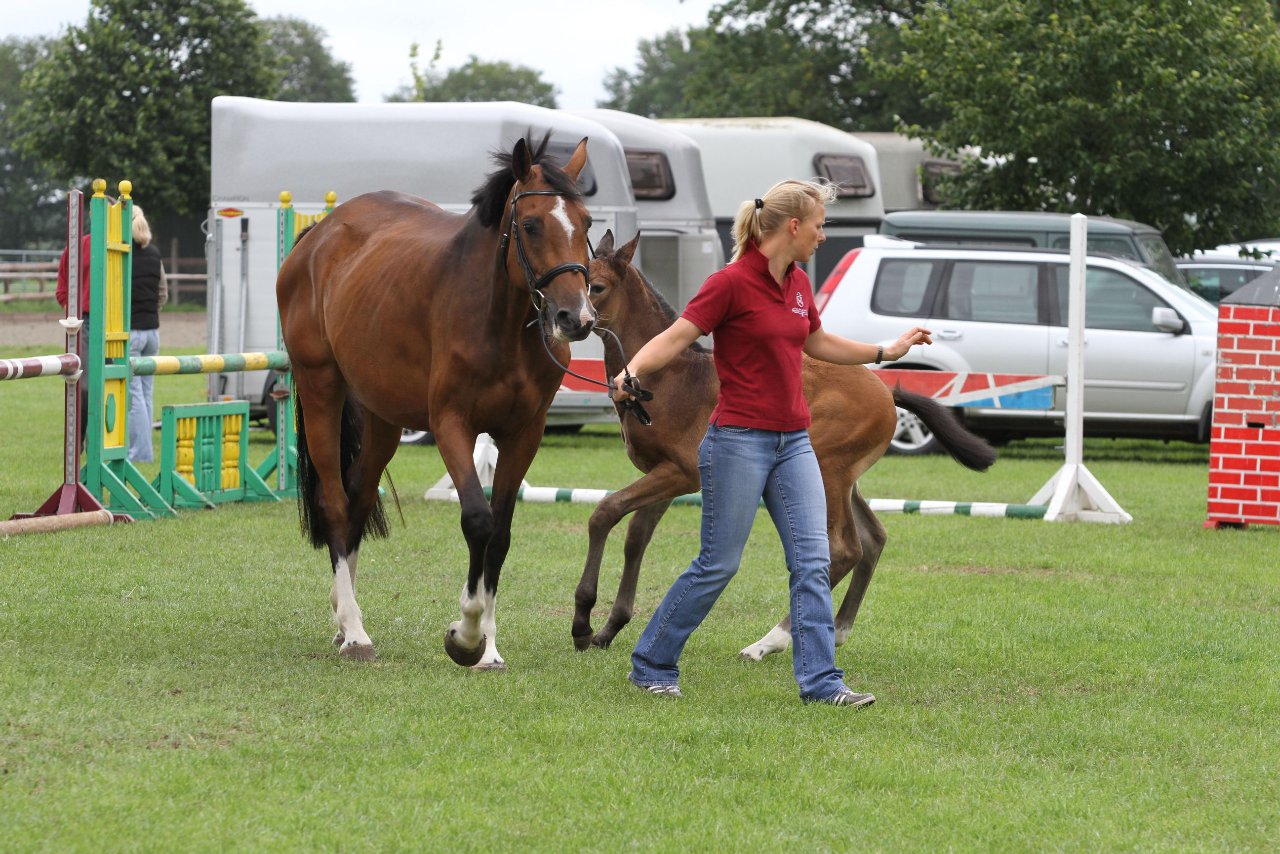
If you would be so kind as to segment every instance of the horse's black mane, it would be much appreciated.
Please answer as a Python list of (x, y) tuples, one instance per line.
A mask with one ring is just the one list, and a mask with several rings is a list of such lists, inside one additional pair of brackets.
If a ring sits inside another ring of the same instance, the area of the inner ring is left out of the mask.
[[(652, 284), (641, 270), (637, 267), (630, 265), (645, 287), (658, 305), (668, 326), (673, 323), (679, 315), (658, 289)], [(699, 352), (711, 352), (695, 340), (689, 349)]]
[[(507, 198), (516, 181), (511, 171), (512, 151), (494, 151), (491, 157), (500, 167), (487, 176), (485, 183), (475, 190), (471, 199), (472, 204), (476, 207), (480, 223), (487, 228), (497, 226), (504, 216)], [(568, 175), (558, 161), (546, 153), (551, 134), (549, 129), (537, 144), (533, 143), (534, 134), (531, 128), (524, 137), (530, 151), (532, 164), (542, 166), (542, 177), (552, 189), (575, 201), (581, 201), (581, 195), (573, 178)]]

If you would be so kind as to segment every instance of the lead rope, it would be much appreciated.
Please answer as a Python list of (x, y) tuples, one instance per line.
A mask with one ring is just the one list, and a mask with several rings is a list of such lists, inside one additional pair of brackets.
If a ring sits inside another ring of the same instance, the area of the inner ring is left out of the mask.
[[(617, 403), (625, 411), (630, 411), (642, 425), (649, 427), (653, 421), (640, 402), (653, 400), (653, 393), (640, 386), (637, 378), (629, 372), (625, 351), (618, 336), (610, 329), (598, 327), (594, 331), (603, 338), (606, 334), (612, 338), (624, 363), (624, 376), (623, 387), (635, 397)], [(611, 392), (616, 388), (611, 378), (604, 382), (578, 374), (559, 362), (547, 343), (546, 334), (540, 334), (539, 338), (543, 345), (545, 351), (554, 364), (568, 374), (583, 381), (605, 388)], [(530, 327), (540, 322), (540, 317), (536, 317), (526, 326)]]

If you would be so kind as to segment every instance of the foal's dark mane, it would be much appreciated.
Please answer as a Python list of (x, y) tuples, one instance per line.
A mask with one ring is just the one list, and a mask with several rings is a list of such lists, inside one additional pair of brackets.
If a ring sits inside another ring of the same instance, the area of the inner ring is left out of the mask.
[[(488, 175), (485, 181), (473, 194), (471, 201), (476, 208), (480, 222), (485, 228), (492, 228), (500, 224), (504, 216), (507, 198), (516, 181), (511, 171), (512, 151), (494, 151), (491, 158), (500, 167)], [(529, 147), (532, 164), (542, 167), (542, 177), (552, 189), (575, 201), (581, 201), (582, 197), (576, 183), (563, 169), (559, 162), (546, 153), (551, 134), (549, 129), (535, 147), (532, 141), (533, 133), (531, 129), (524, 137)]]
[[(616, 258), (616, 254), (610, 258), (610, 264), (620, 264), (624, 267), (630, 266), (660, 309), (668, 327), (680, 316), (661, 293), (654, 286), (640, 269)], [(711, 352), (696, 340), (688, 349), (698, 352)]]

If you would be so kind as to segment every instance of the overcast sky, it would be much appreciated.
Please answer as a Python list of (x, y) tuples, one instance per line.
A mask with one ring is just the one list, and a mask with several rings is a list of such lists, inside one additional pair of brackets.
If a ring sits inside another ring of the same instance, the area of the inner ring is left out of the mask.
[[(439, 68), (446, 70), (464, 64), (471, 54), (485, 61), (504, 61), (533, 68), (558, 89), (559, 106), (571, 108), (592, 107), (605, 96), (602, 80), (613, 67), (636, 68), (638, 42), (675, 28), (704, 24), (714, 0), (447, 0), (250, 0), (249, 5), (262, 17), (290, 16), (302, 18), (324, 29), (331, 54), (350, 65), (358, 101), (376, 102), (410, 80), (408, 48), (415, 41), (421, 45), (422, 65), (426, 64), (438, 38), (444, 44)], [(0, 18), (0, 36), (55, 35), (71, 24), (84, 24), (90, 5), (88, 0), (14, 0)]]

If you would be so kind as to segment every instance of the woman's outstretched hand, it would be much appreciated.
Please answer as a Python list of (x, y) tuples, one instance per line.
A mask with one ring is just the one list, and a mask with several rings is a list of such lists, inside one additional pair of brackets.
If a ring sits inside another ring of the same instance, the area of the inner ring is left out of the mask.
[(884, 355), (887, 361), (896, 361), (904, 357), (912, 347), (918, 344), (932, 345), (932, 332), (928, 329), (916, 326), (902, 335), (892, 344), (885, 347)]

